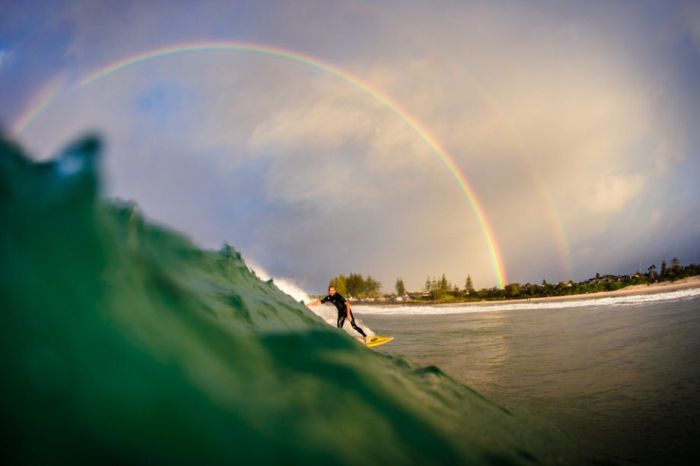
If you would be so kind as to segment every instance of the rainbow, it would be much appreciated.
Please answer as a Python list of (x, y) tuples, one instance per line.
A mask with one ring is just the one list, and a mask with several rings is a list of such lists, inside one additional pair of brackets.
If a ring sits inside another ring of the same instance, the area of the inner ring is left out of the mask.
[(561, 269), (565, 279), (571, 279), (573, 275), (573, 269), (568, 238), (564, 227), (559, 218), (555, 203), (545, 181), (536, 168), (530, 156), (526, 144), (523, 140), (507, 121), (505, 117), (490, 97), (489, 93), (484, 91), (480, 82), (472, 79), (470, 73), (463, 73), (469, 78), (471, 83), (479, 92), (480, 97), (496, 114), (501, 125), (501, 130), (509, 136), (509, 140), (525, 165), (530, 181), (542, 203), (543, 209), (549, 224), (550, 233), (554, 241), (556, 251), (559, 258)]
[(452, 55), (446, 55), (441, 48), (430, 47), (434, 53), (438, 53), (444, 56), (444, 61), (451, 60), (477, 92), (475, 94), (494, 111), (498, 118), (500, 128), (507, 136), (515, 151), (525, 166), (525, 170), (535, 191), (541, 202), (542, 211), (549, 225), (549, 232), (553, 239), (562, 273), (565, 279), (571, 279), (573, 275), (573, 269), (568, 238), (566, 232), (557, 212), (557, 207), (545, 181), (529, 155), (531, 151), (527, 149), (527, 145), (519, 134), (508, 122), (506, 117), (500, 110), (500, 106), (495, 103), (490, 92), (486, 91), (485, 86), (478, 80), (473, 78), (473, 73), (467, 72), (461, 62), (457, 62)]
[[(278, 58), (309, 66), (336, 77), (348, 83), (367, 94), (397, 115), (402, 120), (427, 144), (448, 170), (467, 199), (476, 217), (484, 238), (498, 287), (503, 288), (507, 282), (505, 268), (500, 250), (491, 226), (473, 189), (453, 158), (434, 136), (413, 116), (397, 102), (387, 95), (351, 73), (323, 60), (296, 52), (272, 46), (234, 41), (208, 41), (174, 45), (147, 51), (133, 55), (99, 68), (78, 81), (71, 91), (76, 91), (98, 80), (131, 66), (157, 58), (186, 53), (220, 51), (230, 51), (254, 53)], [(30, 109), (13, 127), (13, 134), (19, 135), (42, 113), (53, 103), (58, 96), (54, 94), (39, 105)]]
[(492, 97), (493, 93), (487, 91), (486, 86), (479, 80), (475, 78), (475, 73), (468, 70), (462, 61), (457, 60), (458, 55), (445, 53), (444, 48), (435, 46), (430, 38), (426, 36), (424, 31), (406, 27), (401, 23), (397, 23), (383, 10), (369, 3), (360, 4), (353, 2), (347, 5), (360, 10), (374, 18), (380, 18), (383, 22), (382, 28), (393, 28), (398, 30), (404, 37), (414, 39), (419, 38), (422, 46), (430, 50), (430, 55), (442, 57), (442, 63), (452, 63), (456, 68), (477, 92), (476, 95), (496, 113), (501, 130), (507, 134), (517, 154), (524, 163), (531, 182), (542, 203), (542, 211), (547, 218), (549, 225), (550, 234), (553, 238), (560, 265), (564, 278), (571, 279), (573, 275), (573, 268), (568, 237), (558, 214), (558, 210), (546, 183), (529, 154), (531, 151), (527, 149), (527, 145), (517, 131), (508, 123), (507, 119), (500, 110), (501, 106), (497, 104)]
[(59, 96), (64, 89), (55, 83), (50, 81), (46, 86), (35, 94), (31, 99), (25, 111), (10, 128), (10, 134), (17, 137)]

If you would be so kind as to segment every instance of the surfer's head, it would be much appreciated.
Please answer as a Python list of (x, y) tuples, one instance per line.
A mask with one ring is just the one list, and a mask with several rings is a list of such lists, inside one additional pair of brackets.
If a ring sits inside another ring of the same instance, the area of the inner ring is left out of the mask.
[(328, 290), (329, 295), (333, 296), (336, 292), (336, 288), (334, 286), (330, 286), (329, 285)]

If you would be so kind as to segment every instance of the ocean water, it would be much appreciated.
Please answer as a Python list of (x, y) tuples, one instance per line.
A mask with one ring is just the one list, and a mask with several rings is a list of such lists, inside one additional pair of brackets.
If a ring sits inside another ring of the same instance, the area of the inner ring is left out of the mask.
[(355, 312), (378, 333), (393, 335), (397, 340), (381, 349), (386, 354), (401, 355), (421, 364), (434, 364), (459, 381), (470, 386), (520, 416), (544, 419), (561, 429), (566, 437), (582, 444), (600, 461), (616, 464), (700, 464), (700, 291), (696, 289), (654, 295), (634, 296), (561, 303), (434, 308), (384, 307), (355, 307)]
[[(346, 333), (334, 328), (270, 281), (261, 280), (229, 244), (217, 251), (203, 250), (179, 234), (145, 221), (134, 204), (102, 200), (100, 193), (100, 142), (90, 137), (67, 148), (56, 160), (35, 164), (16, 146), (0, 139), (0, 374), (0, 409), (5, 427), (2, 442), (3, 464), (208, 464), (317, 464), (321, 465), (414, 464), (586, 464), (598, 459), (585, 444), (565, 436), (557, 426), (534, 414), (520, 415), (446, 374), (439, 366), (368, 349)], [(410, 349), (409, 326), (399, 340)], [(400, 333), (400, 328), (389, 325), (390, 333)]]

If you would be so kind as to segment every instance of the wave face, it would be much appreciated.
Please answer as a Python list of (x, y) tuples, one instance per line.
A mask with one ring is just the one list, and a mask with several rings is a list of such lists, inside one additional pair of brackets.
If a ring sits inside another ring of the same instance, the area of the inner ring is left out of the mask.
[(534, 427), (432, 367), (420, 367), (404, 359), (375, 353), (326, 323), (269, 281), (260, 280), (230, 245), (215, 251), (200, 250), (184, 237), (146, 222), (131, 203), (104, 203), (99, 196), (99, 140), (88, 138), (68, 148), (55, 162), (32, 163), (17, 146), (0, 141), (0, 251), (0, 291), (2, 295), (2, 407), (6, 430), (3, 452), (10, 464), (272, 464), (526, 464), (558, 461), (562, 442), (553, 432)]
[(394, 305), (384, 306), (358, 305), (354, 307), (356, 313), (361, 314), (394, 315), (438, 315), (509, 311), (544, 309), (560, 309), (584, 307), (634, 305), (657, 302), (686, 300), (700, 296), (700, 288), (694, 288), (681, 290), (647, 294), (586, 299), (565, 301), (520, 303), (490, 304), (472, 304), (437, 306), (408, 306)]

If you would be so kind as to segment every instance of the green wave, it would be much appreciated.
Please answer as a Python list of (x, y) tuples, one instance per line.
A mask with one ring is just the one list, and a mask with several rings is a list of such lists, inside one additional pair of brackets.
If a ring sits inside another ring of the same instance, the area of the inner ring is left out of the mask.
[(562, 449), (553, 447), (558, 436), (550, 432), (545, 434), (433, 367), (420, 367), (402, 358), (387, 356), (367, 349), (346, 334), (329, 327), (305, 307), (250, 271), (238, 252), (227, 244), (218, 251), (202, 250), (178, 233), (147, 223), (132, 203), (103, 201), (99, 190), (100, 141), (90, 136), (67, 149), (55, 161), (36, 163), (27, 158), (19, 147), (7, 141), (0, 142), (0, 288), (2, 295), (2, 410), (6, 428), (3, 451), (10, 464), (331, 464), (523, 464), (557, 462)]

